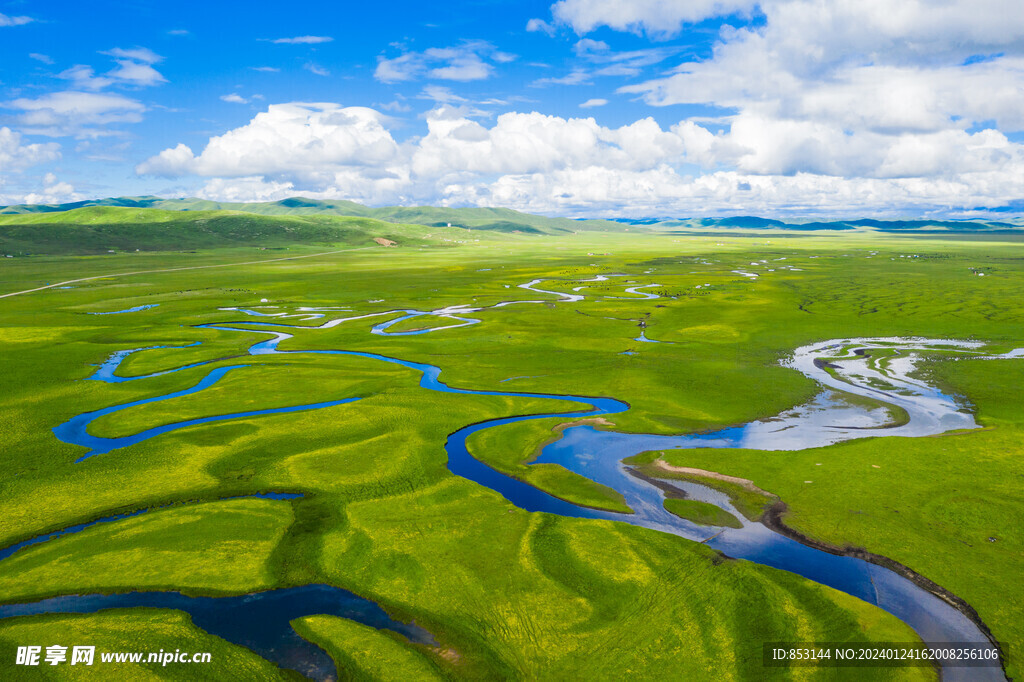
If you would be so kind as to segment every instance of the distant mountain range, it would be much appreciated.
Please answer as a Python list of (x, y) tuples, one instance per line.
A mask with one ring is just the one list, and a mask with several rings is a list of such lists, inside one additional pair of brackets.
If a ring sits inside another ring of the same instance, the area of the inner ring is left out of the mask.
[(89, 207), (112, 207), (158, 209), (168, 211), (230, 211), (272, 216), (303, 216), (326, 215), (369, 218), (385, 222), (440, 227), (448, 226), (504, 232), (541, 233), (549, 234), (568, 233), (589, 229), (620, 230), (618, 223), (604, 220), (581, 221), (565, 218), (554, 218), (524, 213), (502, 208), (387, 207), (373, 208), (346, 200), (316, 200), (298, 197), (272, 202), (241, 203), (219, 202), (193, 198), (179, 199), (166, 199), (152, 196), (111, 198), (60, 204), (19, 205), (0, 208), (0, 215), (17, 214), (61, 213)]
[(170, 211), (230, 211), (272, 216), (296, 216), (329, 215), (370, 218), (385, 222), (433, 227), (448, 226), (505, 232), (558, 234), (587, 230), (619, 231), (623, 225), (659, 230), (723, 228), (757, 230), (775, 229), (805, 231), (834, 230), (867, 230), (887, 232), (922, 231), (982, 231), (1023, 229), (1023, 222), (963, 220), (882, 220), (870, 219), (790, 222), (753, 216), (684, 219), (665, 217), (580, 220), (536, 215), (503, 208), (453, 208), (422, 206), (373, 208), (345, 200), (319, 200), (297, 197), (271, 202), (219, 202), (195, 198), (167, 199), (154, 196), (108, 198), (61, 204), (37, 204), (0, 207), (0, 215), (58, 213), (89, 207), (149, 208)]
[(851, 231), (914, 234), (1024, 234), (1024, 224), (1005, 221), (895, 220), (858, 219), (823, 222), (789, 222), (752, 216), (683, 219), (663, 218), (584, 220), (541, 216), (500, 208), (391, 207), (372, 208), (348, 201), (323, 201), (297, 197), (274, 202), (232, 203), (193, 199), (169, 199), (149, 196), (108, 198), (63, 204), (21, 205), (0, 208), (0, 254), (90, 254), (114, 251), (195, 249), (234, 246), (274, 248), (294, 244), (363, 246), (392, 241), (400, 246), (425, 245), (441, 246), (472, 238), (514, 239), (540, 235), (565, 235), (588, 231), (693, 234), (723, 231), (766, 232), (798, 232)]
[(1004, 221), (899, 220), (886, 220), (866, 219), (827, 221), (789, 222), (752, 216), (732, 216), (734, 217), (688, 219), (656, 218), (628, 219), (623, 218), (611, 219), (616, 222), (659, 230), (683, 229), (688, 230), (707, 228), (723, 228), (757, 230), (777, 229), (782, 230), (809, 231), (834, 230), (840, 231), (853, 230), (888, 232), (916, 232), (921, 233), (1019, 230), (1024, 226)]

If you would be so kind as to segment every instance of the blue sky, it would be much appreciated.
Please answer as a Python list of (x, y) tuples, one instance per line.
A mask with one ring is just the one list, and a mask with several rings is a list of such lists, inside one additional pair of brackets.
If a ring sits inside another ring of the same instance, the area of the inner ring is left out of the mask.
[(300, 195), (384, 204), (496, 205), (561, 215), (965, 215), (1002, 207), (1024, 199), (1024, 21), (1015, 0), (906, 0), (897, 8), (879, 0), (852, 3), (805, 0), (561, 0), (557, 2), (305, 3), (294, 11), (279, 3), (163, 2), (0, 2), (0, 204), (139, 194), (256, 201)]

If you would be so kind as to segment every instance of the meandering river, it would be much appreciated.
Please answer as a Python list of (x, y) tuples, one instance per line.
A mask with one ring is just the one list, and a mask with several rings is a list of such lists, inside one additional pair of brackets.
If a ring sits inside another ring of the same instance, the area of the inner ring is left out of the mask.
[[(246, 322), (197, 325), (226, 332), (261, 333), (269, 337), (248, 347), (249, 356), (323, 354), (361, 357), (398, 365), (420, 373), (422, 389), (456, 394), (546, 398), (580, 403), (579, 411), (500, 418), (467, 426), (450, 435), (445, 445), (451, 472), (492, 489), (522, 509), (572, 517), (610, 519), (673, 534), (706, 544), (730, 556), (789, 571), (875, 604), (909, 624), (927, 643), (966, 642), (988, 645), (989, 639), (965, 613), (903, 576), (875, 563), (818, 550), (744, 518), (723, 494), (697, 484), (678, 481), (651, 482), (632, 473), (622, 460), (645, 451), (681, 448), (792, 450), (821, 447), (866, 436), (919, 437), (978, 427), (973, 416), (951, 397), (913, 376), (922, 353), (977, 357), (1022, 357), (1024, 349), (1001, 355), (984, 354), (983, 343), (921, 338), (856, 338), (825, 341), (798, 348), (784, 364), (818, 382), (824, 389), (814, 400), (773, 417), (710, 433), (673, 436), (619, 433), (583, 425), (566, 428), (560, 439), (544, 448), (536, 462), (556, 463), (620, 492), (634, 513), (621, 514), (582, 507), (560, 499), (487, 466), (468, 452), (465, 441), (474, 432), (508, 423), (557, 416), (566, 420), (615, 414), (629, 409), (627, 403), (611, 398), (451, 388), (440, 380), (441, 367), (370, 353), (340, 350), (282, 350), (278, 347), (294, 334), (265, 327), (289, 327), (279, 322)], [(304, 614), (333, 613), (403, 633), (413, 641), (432, 643), (429, 632), (391, 620), (372, 602), (329, 586), (310, 586), (228, 598), (192, 598), (164, 592), (59, 597), (30, 604), (0, 605), (0, 618), (33, 613), (91, 612), (115, 606), (153, 606), (188, 610), (198, 626), (316, 679), (329, 679), (335, 668), (321, 650), (297, 636), (286, 623)], [(199, 418), (151, 428), (129, 436), (105, 439), (87, 431), (94, 420), (136, 406), (194, 394), (214, 385), (244, 363), (214, 368), (194, 385), (159, 396), (81, 414), (52, 429), (59, 440), (89, 448), (79, 461), (197, 424), (319, 409), (358, 401), (354, 398)], [(541, 301), (506, 301), (488, 307), (455, 306), (429, 311), (404, 309), (335, 318), (306, 329), (323, 329), (354, 320), (387, 317), (369, 330), (378, 335), (422, 334), (480, 323), (469, 313)], [(662, 505), (668, 485), (687, 496), (714, 504), (740, 518), (741, 528), (705, 527), (669, 514)], [(115, 352), (89, 379), (108, 382), (136, 381), (199, 367), (216, 361), (194, 363), (146, 375), (124, 377), (116, 371), (131, 354), (164, 346), (152, 346)], [(301, 308), (295, 313), (229, 308), (248, 315), (262, 317), (320, 319), (336, 309)], [(34, 544), (99, 523), (115, 522), (128, 515), (115, 515), (52, 533), (0, 551), (0, 560)], [(943, 679), (1004, 679), (1001, 668), (943, 668)], [(404, 320), (430, 317), (456, 323), (407, 331), (387, 331)], [(581, 301), (585, 295), (540, 289), (540, 279), (517, 286), (567, 302)], [(637, 290), (659, 285), (647, 284), (625, 289), (644, 302), (658, 296)], [(848, 393), (885, 404), (871, 407), (847, 400)], [(259, 628), (254, 628), (253, 609), (260, 609)], [(588, 281), (608, 281), (599, 276)]]

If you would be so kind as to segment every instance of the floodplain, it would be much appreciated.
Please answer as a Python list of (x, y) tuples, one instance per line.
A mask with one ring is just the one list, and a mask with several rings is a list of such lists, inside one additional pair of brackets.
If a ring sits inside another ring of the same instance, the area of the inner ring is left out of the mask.
[[(312, 585), (330, 585), (379, 605), (394, 622), (413, 623), (431, 637), (417, 642), (392, 630), (314, 610), (289, 619), (295, 633), (325, 651), (340, 678), (356, 679), (637, 677), (643, 679), (936, 679), (934, 668), (765, 668), (763, 641), (911, 642), (921, 637), (909, 624), (870, 602), (799, 574), (739, 558), (710, 544), (640, 525), (629, 494), (553, 460), (549, 454), (587, 432), (671, 436), (707, 434), (777, 417), (820, 396), (821, 383), (785, 364), (799, 348), (836, 339), (922, 339), (972, 342), (971, 352), (933, 347), (918, 351), (909, 379), (952, 398), (975, 424), (914, 437), (863, 429), (863, 436), (809, 448), (652, 448), (614, 466), (641, 487), (649, 477), (690, 494), (672, 494), (662, 511), (708, 532), (767, 521), (815, 551), (875, 558), (923, 579), (1002, 647), (1004, 668), (988, 672), (1017, 678), (1024, 640), (1018, 579), (1024, 569), (1022, 454), (1024, 359), (1012, 353), (1024, 345), (1024, 244), (944, 235), (735, 233), (665, 234), (593, 232), (555, 236), (447, 230), (444, 237), (390, 247), (361, 244), (296, 244), (271, 252), (244, 247), (81, 256), (48, 255), (0, 260), (0, 296), (0, 325), (0, 438), (5, 454), (0, 519), (0, 574), (0, 640), (13, 647), (31, 640), (80, 640), (120, 652), (182, 646), (214, 653), (210, 665), (171, 669), (144, 663), (132, 667), (133, 677), (290, 679), (298, 669), (205, 630), (184, 611), (155, 606), (4, 617), (4, 608), (69, 595), (178, 592), (189, 597), (230, 597)], [(577, 512), (527, 511), (490, 486), (452, 472), (452, 435), (486, 422), (464, 438), (467, 457), (500, 477), (542, 492)], [(900, 405), (861, 395), (842, 397), (848, 408), (896, 430), (915, 421)], [(86, 434), (102, 439), (146, 438), (104, 451), (65, 437), (61, 424), (117, 406), (87, 421)], [(900, 362), (897, 342), (892, 352), (875, 350), (877, 369)], [(600, 416), (580, 399), (608, 401)], [(672, 475), (673, 468), (721, 475)]]

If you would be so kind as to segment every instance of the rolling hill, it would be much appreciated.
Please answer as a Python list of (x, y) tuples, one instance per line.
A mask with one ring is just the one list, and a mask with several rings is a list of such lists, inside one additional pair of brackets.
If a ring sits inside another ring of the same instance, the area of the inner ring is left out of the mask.
[(324, 215), (282, 215), (272, 216), (225, 210), (195, 210), (183, 211), (117, 206), (88, 206), (60, 212), (27, 212), (18, 214), (0, 215), (0, 253), (16, 255), (39, 254), (95, 254), (113, 251), (156, 251), (215, 248), (233, 246), (279, 247), (291, 244), (369, 246), (379, 243), (375, 239), (392, 241), (399, 245), (438, 244), (467, 239), (470, 233), (462, 228), (433, 228), (380, 221), (371, 218)]
[(354, 202), (341, 200), (317, 200), (298, 197), (272, 202), (239, 203), (217, 202), (200, 199), (164, 199), (157, 197), (119, 197), (60, 204), (17, 205), (0, 208), (0, 214), (51, 214), (92, 207), (144, 208), (171, 211), (228, 211), (270, 216), (339, 216), (368, 218), (391, 223), (414, 224), (432, 227), (444, 227), (449, 225), (477, 230), (542, 234), (566, 234), (582, 230), (620, 231), (622, 227), (613, 221), (597, 220), (579, 221), (566, 218), (555, 218), (529, 214), (503, 208), (455, 208), (420, 206), (371, 208)]
[(402, 245), (451, 242), (471, 238), (523, 237), (594, 232), (649, 231), (684, 235), (719, 231), (776, 232), (866, 232), (900, 234), (946, 234), (990, 238), (983, 235), (1024, 235), (1020, 221), (884, 220), (785, 221), (754, 216), (736, 216), (712, 218), (624, 218), (613, 220), (582, 220), (534, 215), (503, 208), (391, 207), (372, 208), (346, 200), (318, 200), (296, 197), (274, 202), (231, 203), (192, 198), (176, 199), (147, 196), (109, 198), (63, 204), (19, 205), (0, 208), (0, 254), (90, 254), (129, 250), (173, 250), (243, 246), (276, 247), (292, 244), (343, 245), (372, 245), (374, 238), (390, 240)]

